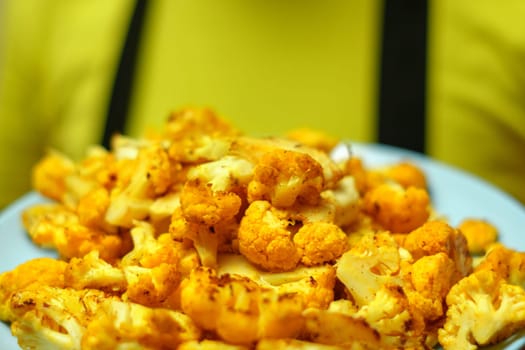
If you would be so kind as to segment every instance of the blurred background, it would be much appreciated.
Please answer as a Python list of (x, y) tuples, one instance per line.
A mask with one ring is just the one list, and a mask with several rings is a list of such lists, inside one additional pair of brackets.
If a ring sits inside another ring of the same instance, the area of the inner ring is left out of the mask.
[(460, 1), (298, 0), (0, 0), (0, 208), (30, 190), (30, 169), (49, 148), (57, 149), (75, 159), (82, 157), (88, 145), (104, 142), (111, 133), (119, 131), (137, 137), (149, 128), (160, 128), (171, 111), (187, 106), (205, 106), (211, 108), (245, 132), (256, 136), (279, 135), (299, 127), (316, 128), (339, 138), (363, 142), (380, 142), (418, 151), (479, 176), (525, 202), (525, 25), (525, 1), (511, 0), (502, 3), (468, 0)]

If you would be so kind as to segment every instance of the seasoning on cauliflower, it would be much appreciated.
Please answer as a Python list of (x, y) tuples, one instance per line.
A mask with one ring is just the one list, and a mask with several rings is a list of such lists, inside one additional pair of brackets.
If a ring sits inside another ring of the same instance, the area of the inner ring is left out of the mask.
[(433, 220), (425, 223), (425, 224), (409, 233), (404, 240), (403, 245), (412, 255), (416, 261), (424, 256), (436, 254), (442, 252), (446, 254), (455, 262), (455, 279), (456, 281), (470, 273), (472, 270), (472, 258), (468, 251), (467, 242), (465, 236), (459, 231), (455, 229), (445, 222), (438, 220)]
[(249, 345), (258, 340), (265, 338), (296, 338), (303, 326), (303, 319), (301, 315), (304, 305), (303, 297), (296, 294), (280, 294), (274, 290), (263, 288), (249, 278), (227, 274), (218, 276), (214, 270), (206, 267), (198, 267), (192, 271), (189, 278), (183, 281), (181, 289), (181, 305), (183, 312), (192, 318), (197, 325), (207, 331), (214, 331), (221, 339), (233, 344)]
[(394, 183), (384, 183), (372, 189), (365, 194), (363, 200), (363, 210), (370, 215), (380, 224), (386, 229), (394, 233), (407, 233), (417, 228), (427, 221), (430, 215), (429, 207), (430, 201), (427, 191), (424, 189), (411, 186), (405, 189), (401, 186)]
[(438, 331), (439, 341), (445, 350), (464, 349), (476, 349), (481, 346), (495, 343), (508, 337), (519, 329), (525, 328), (525, 290), (518, 286), (509, 284), (494, 271), (482, 270), (473, 273), (461, 280), (452, 287), (446, 298), (448, 308), (444, 326)]
[(472, 254), (482, 254), (493, 244), (497, 241), (498, 236), (498, 232), (495, 226), (485, 220), (475, 219), (471, 218), (463, 220), (459, 225), (458, 228), (463, 234), (467, 240), (469, 252)]

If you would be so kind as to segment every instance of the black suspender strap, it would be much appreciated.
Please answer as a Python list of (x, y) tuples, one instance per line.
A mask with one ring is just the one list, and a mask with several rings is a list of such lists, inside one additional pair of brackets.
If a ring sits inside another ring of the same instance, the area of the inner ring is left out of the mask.
[(122, 133), (126, 123), (132, 91), (133, 80), (138, 53), (139, 41), (143, 26), (145, 17), (147, 0), (137, 0), (135, 6), (130, 22), (128, 31), (121, 55), (117, 71), (107, 112), (102, 144), (105, 147), (109, 149), (111, 138), (115, 133)]
[(384, 0), (384, 13), (379, 95), (378, 138), (379, 142), (409, 149), (421, 152), (425, 152), (426, 112), (426, 80), (428, 0)]

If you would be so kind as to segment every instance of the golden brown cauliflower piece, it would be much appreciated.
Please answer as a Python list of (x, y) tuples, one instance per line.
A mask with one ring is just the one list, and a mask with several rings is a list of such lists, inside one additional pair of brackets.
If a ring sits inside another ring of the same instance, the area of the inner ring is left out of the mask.
[(252, 202), (256, 200), (267, 200), (277, 207), (289, 207), (296, 203), (309, 204), (313, 205), (319, 202), (320, 198), (320, 194), (324, 187), (323, 169), (321, 165), (310, 156), (308, 154), (286, 150), (277, 149), (264, 155), (254, 169), (254, 174), (253, 179), (248, 186), (248, 201)]
[(311, 222), (303, 225), (293, 237), (293, 241), (301, 258), (301, 262), (307, 266), (311, 266), (334, 261), (342, 255), (347, 248), (347, 237), (340, 227), (332, 223), (326, 222)]
[(64, 155), (56, 151), (52, 151), (47, 153), (34, 167), (32, 174), (32, 185), (34, 189), (49, 198), (60, 202), (63, 199), (67, 189), (65, 179), (75, 171), (75, 166), (72, 160), (71, 160)]
[(159, 350), (164, 349), (173, 349), (185, 342), (201, 338), (201, 332), (188, 316), (176, 311), (159, 308), (148, 308), (134, 303), (124, 302), (114, 299), (106, 299), (101, 303), (97, 315), (88, 325), (82, 338), (82, 349), (89, 350), (110, 350), (119, 348)]
[(394, 233), (407, 233), (417, 228), (427, 221), (430, 215), (429, 207), (430, 201), (427, 191), (424, 189), (413, 187), (409, 187), (405, 189), (399, 185), (391, 183), (384, 183), (372, 189), (366, 193), (363, 199), (363, 210), (386, 229)]
[(232, 218), (220, 221), (212, 225), (207, 225), (203, 223), (197, 223), (189, 221), (184, 215), (181, 208), (177, 208), (173, 213), (169, 227), (169, 231), (173, 240), (186, 244), (190, 244), (196, 250), (201, 265), (212, 267), (216, 267), (217, 263), (217, 254), (220, 252), (229, 252), (238, 251), (235, 243), (236, 239), (238, 224), (236, 218)]
[(403, 245), (412, 255), (416, 261), (424, 256), (432, 255), (443, 252), (454, 261), (456, 270), (455, 277), (457, 281), (468, 274), (472, 271), (472, 258), (468, 251), (467, 243), (466, 239), (462, 233), (443, 221), (435, 220), (428, 222), (406, 235)]
[(464, 220), (459, 224), (458, 228), (463, 234), (467, 240), (469, 252), (473, 254), (483, 254), (491, 245), (497, 241), (498, 236), (498, 232), (496, 227), (487, 221), (483, 220), (470, 218)]
[(485, 256), (475, 269), (475, 271), (490, 270), (495, 272), (506, 281), (511, 284), (520, 286), (525, 289), (525, 252), (520, 252), (506, 247), (500, 243), (496, 243), (487, 252)]
[(312, 148), (318, 149), (324, 152), (328, 153), (339, 143), (339, 139), (323, 132), (319, 130), (304, 127), (291, 130), (286, 133), (286, 138), (295, 141)]
[(134, 163), (134, 171), (129, 183), (113, 188), (110, 194), (110, 203), (105, 214), (105, 219), (108, 223), (116, 226), (131, 227), (133, 220), (141, 220), (148, 216), (150, 207), (154, 199), (165, 194), (173, 183), (172, 178), (171, 163), (165, 147), (159, 143), (154, 143), (146, 147), (140, 148), (136, 159)]
[(101, 259), (98, 251), (92, 251), (80, 258), (73, 257), (68, 263), (64, 273), (64, 286), (73, 288), (79, 290), (86, 288), (99, 289), (111, 293), (121, 293), (127, 288), (127, 284), (124, 272), (118, 268)]
[(172, 159), (183, 164), (196, 164), (219, 159), (227, 153), (229, 149), (232, 137), (238, 136), (241, 133), (224, 119), (219, 116), (210, 109), (204, 108), (187, 108), (172, 113), (168, 119), (163, 137), (170, 141), (169, 154)]
[(221, 339), (233, 344), (251, 344), (256, 341), (265, 338), (296, 338), (303, 326), (303, 319), (301, 315), (304, 305), (303, 297), (296, 294), (280, 294), (274, 290), (263, 288), (249, 278), (228, 274), (217, 276), (215, 270), (204, 267), (199, 267), (193, 270), (189, 278), (183, 281), (181, 292), (181, 305), (183, 312), (192, 318), (196, 324), (205, 330), (216, 332)]
[(67, 262), (50, 258), (36, 258), (21, 264), (11, 271), (7, 271), (0, 274), (0, 320), (5, 321), (13, 321), (15, 317), (10, 308), (10, 299), (13, 294), (21, 290), (37, 290), (43, 286), (60, 287), (64, 287), (64, 272), (67, 266)]
[(351, 349), (355, 346), (359, 346), (358, 349), (394, 349), (381, 342), (381, 335), (364, 319), (358, 316), (327, 310), (312, 308), (307, 308), (303, 313), (305, 320), (305, 327), (303, 331), (303, 337), (317, 344), (321, 344), (335, 346), (346, 349)]
[(259, 269), (241, 255), (237, 254), (221, 254), (219, 257), (219, 263), (217, 271), (219, 277), (226, 274), (242, 276), (250, 279), (265, 289), (274, 289), (280, 294), (295, 294), (299, 295), (303, 298), (305, 307), (320, 308), (327, 308), (334, 299), (334, 288), (336, 280), (334, 266), (327, 264), (310, 267), (301, 265), (293, 270), (284, 272), (270, 272)]
[(87, 326), (94, 318), (102, 302), (106, 298), (103, 292), (91, 289), (79, 290), (46, 286), (41, 286), (37, 289), (25, 289), (14, 293), (10, 299), (10, 306), (16, 316), (16, 320), (11, 325), (12, 334), (18, 338), (18, 344), (25, 349), (46, 349), (69, 350), (80, 350), (82, 338)]
[(114, 234), (108, 233), (98, 228), (91, 228), (81, 224), (77, 215), (62, 205), (54, 204), (42, 204), (33, 206), (23, 213), (23, 221), (29, 235), (35, 244), (43, 247), (56, 249), (60, 256), (67, 260), (73, 257), (80, 257), (90, 252), (95, 250), (99, 251), (101, 258), (108, 261), (113, 261), (124, 255), (130, 248), (130, 242), (125, 234)]
[(402, 288), (398, 285), (393, 285), (388, 283), (381, 286), (377, 291), (374, 298), (368, 304), (361, 307), (354, 315), (354, 317), (362, 318), (375, 330), (380, 334), (382, 344), (379, 348), (412, 349), (424, 349), (432, 347), (434, 344), (426, 345), (427, 340), (424, 333), (425, 324), (421, 315), (417, 309), (412, 308)]
[(405, 276), (405, 293), (412, 308), (416, 308), (425, 320), (432, 322), (444, 316), (446, 309), (445, 304), (445, 298), (452, 285), (457, 281), (457, 276), (455, 263), (444, 251), (436, 254), (425, 256), (419, 259), (412, 264), (406, 264), (403, 273)]
[(379, 168), (371, 169), (370, 172), (385, 178), (384, 181), (393, 181), (405, 188), (412, 187), (427, 189), (427, 184), (426, 177), (422, 169), (415, 164), (407, 161), (400, 161), (400, 162)]
[[(270, 153), (276, 152), (281, 155), (284, 151), (288, 151), (295, 155), (296, 152), (302, 153), (311, 157), (322, 169), (323, 186), (323, 190), (331, 188), (336, 184), (343, 175), (341, 167), (329, 157), (327, 153), (311, 147), (306, 146), (302, 144), (282, 138), (265, 138), (243, 137), (239, 137), (232, 141), (229, 154), (243, 158), (256, 165), (262, 161), (262, 159)], [(297, 157), (299, 159), (309, 159), (307, 158)], [(311, 162), (308, 160), (307, 163)]]
[(238, 232), (239, 250), (249, 261), (267, 270), (274, 271), (283, 271), (290, 270), (296, 267), (302, 257), (293, 242), (292, 233), (294, 222), (288, 219), (287, 213), (274, 207), (267, 201), (256, 201), (251, 203), (241, 221)]
[(239, 136), (240, 132), (225, 119), (209, 108), (204, 108), (188, 107), (171, 113), (165, 126), (165, 133), (168, 138), (174, 140), (178, 140), (186, 138), (190, 135), (200, 135), (202, 134), (214, 136)]
[(181, 193), (181, 206), (183, 215), (188, 221), (200, 224), (211, 226), (221, 221), (229, 220), (236, 216), (240, 209), (242, 202), (241, 198), (233, 192), (221, 191), (213, 191), (211, 187), (197, 179), (187, 181)]

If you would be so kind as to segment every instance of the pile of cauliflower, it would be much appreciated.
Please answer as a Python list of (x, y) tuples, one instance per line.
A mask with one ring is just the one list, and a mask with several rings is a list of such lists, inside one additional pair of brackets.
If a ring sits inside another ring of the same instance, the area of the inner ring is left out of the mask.
[(247, 137), (209, 109), (190, 108), (172, 113), (163, 129), (138, 139), (116, 135), (110, 150), (94, 146), (81, 161), (74, 161), (57, 152), (49, 152), (33, 170), (34, 188), (51, 200), (26, 209), (21, 220), (35, 245), (56, 250), (59, 258), (36, 258), (0, 275), (0, 319), (7, 322), (22, 349), (178, 349), (182, 350), (243, 349), (429, 349), (439, 344), (445, 349), (472, 349), (504, 340), (525, 326), (525, 255), (497, 243), (497, 229), (481, 219), (469, 219), (454, 228), (433, 210), (424, 172), (408, 161), (369, 170), (356, 155), (335, 163), (328, 154), (338, 141), (313, 130), (298, 130), (280, 138)]

